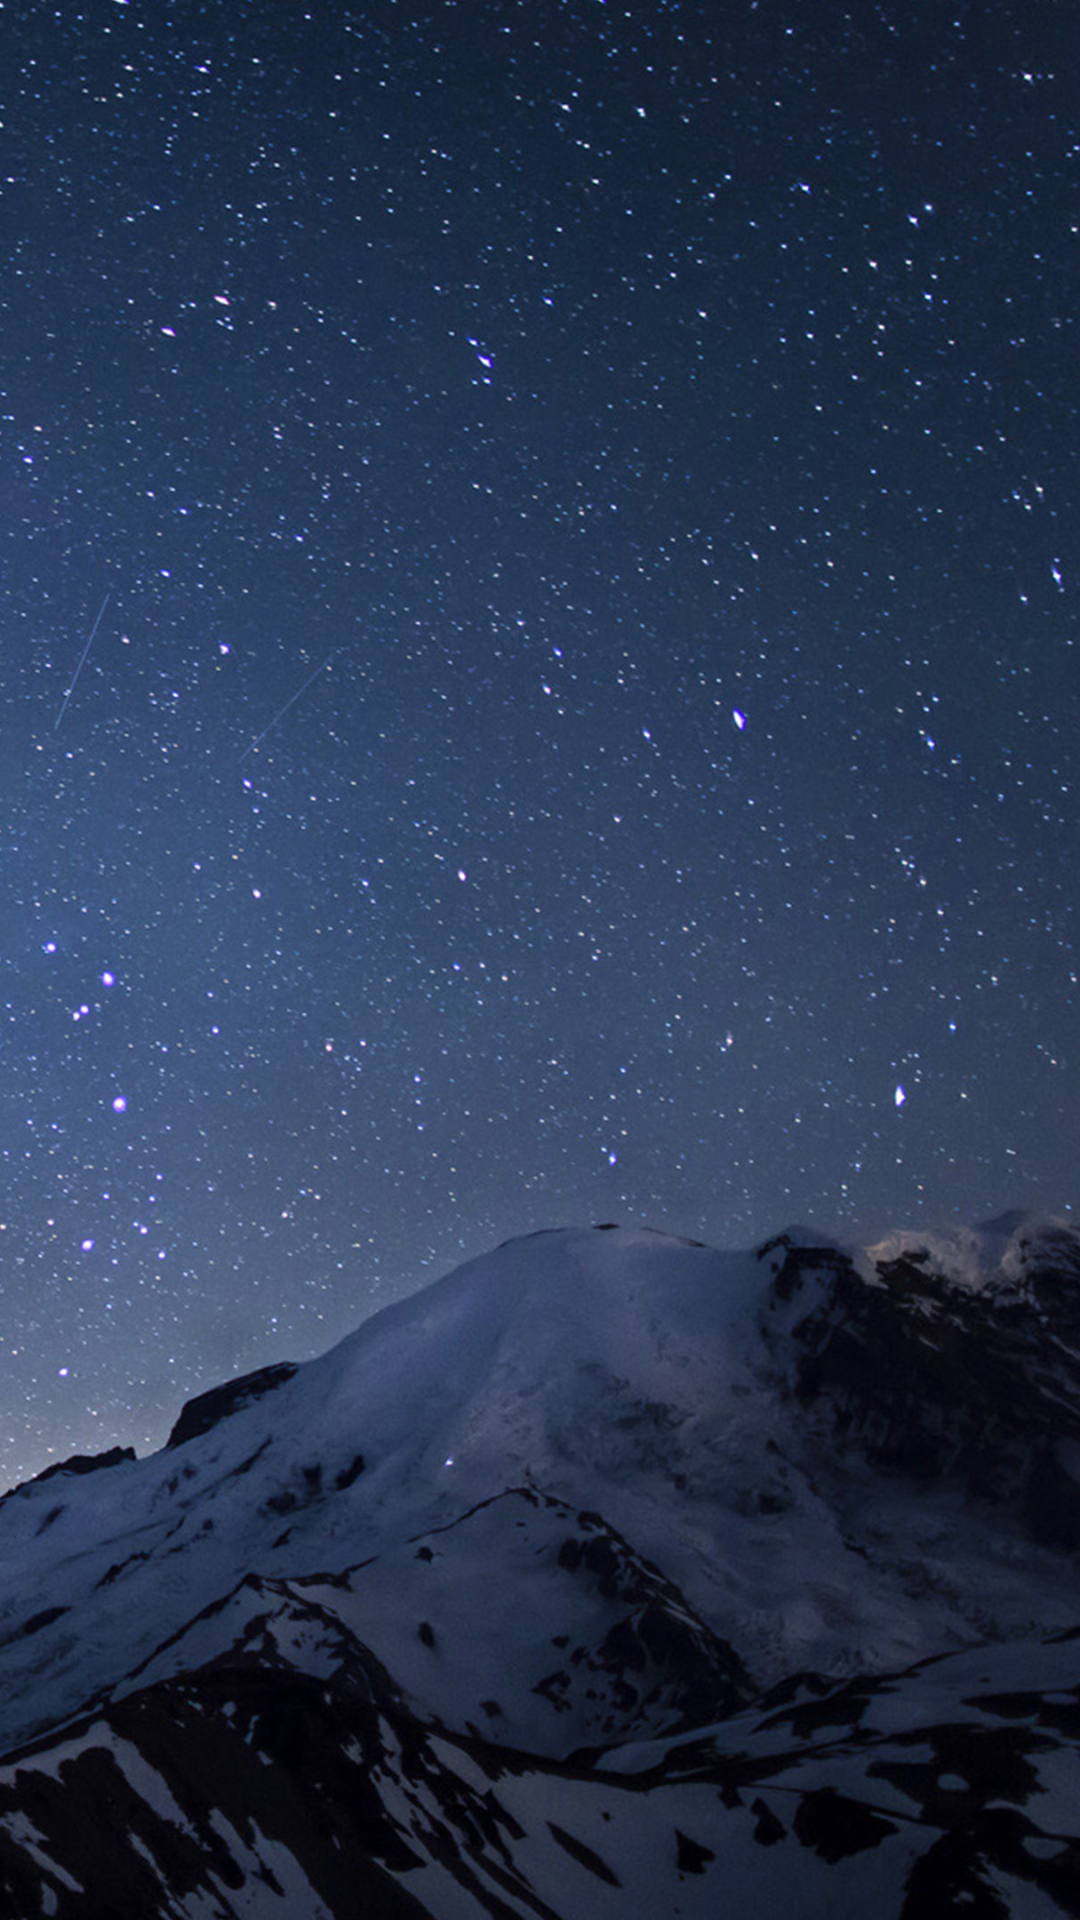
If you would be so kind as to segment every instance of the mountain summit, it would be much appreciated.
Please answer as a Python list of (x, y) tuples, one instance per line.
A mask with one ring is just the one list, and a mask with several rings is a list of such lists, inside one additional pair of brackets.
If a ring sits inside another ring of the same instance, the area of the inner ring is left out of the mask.
[(1080, 1236), (1066, 1223), (1010, 1215), (980, 1228), (851, 1247), (792, 1229), (744, 1255), (618, 1227), (551, 1232), (508, 1244), (373, 1318), (321, 1359), (247, 1375), (190, 1401), (160, 1454), (72, 1460), (0, 1499), (0, 1913), (164, 1916), (541, 1915), (890, 1914), (1080, 1912)]

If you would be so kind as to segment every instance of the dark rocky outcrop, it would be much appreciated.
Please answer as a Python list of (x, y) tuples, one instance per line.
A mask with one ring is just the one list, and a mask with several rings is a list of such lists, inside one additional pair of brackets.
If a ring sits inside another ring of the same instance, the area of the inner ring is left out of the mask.
[(76, 1454), (47, 1467), (28, 1481), (20, 1483), (0, 1497), (0, 1505), (21, 1493), (25, 1488), (39, 1485), (60, 1476), (81, 1477), (136, 1460), (135, 1448), (117, 1446), (97, 1454)]
[(878, 1469), (929, 1481), (954, 1474), (972, 1497), (1008, 1504), (1021, 1512), (1034, 1536), (1061, 1549), (1080, 1550), (1080, 1236), (1043, 1222), (1025, 1238), (1022, 1223), (1009, 1218), (991, 1226), (1017, 1235), (1020, 1265), (975, 1287), (937, 1269), (930, 1248), (911, 1247), (879, 1262), (869, 1282), (842, 1248), (805, 1245), (783, 1234), (759, 1250), (773, 1265), (773, 1280), (760, 1318), (768, 1336), (771, 1324), (784, 1331), (773, 1344), (796, 1398), (825, 1417), (836, 1439), (861, 1451)]
[(292, 1378), (297, 1371), (297, 1363), (283, 1362), (258, 1369), (209, 1390), (185, 1403), (166, 1443), (168, 1448), (175, 1448), (206, 1432), (221, 1421), (272, 1391)]

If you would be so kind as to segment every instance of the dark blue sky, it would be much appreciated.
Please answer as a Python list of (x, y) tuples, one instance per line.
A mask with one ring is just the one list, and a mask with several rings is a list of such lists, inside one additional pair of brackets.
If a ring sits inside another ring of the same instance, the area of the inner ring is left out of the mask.
[(536, 4), (328, 7), (95, 0), (4, 17), (0, 101), (0, 659), (4, 1390), (0, 1471), (10, 1479), (68, 1451), (158, 1439), (184, 1395), (234, 1370), (320, 1349), (376, 1307), (498, 1239), (539, 1226), (616, 1217), (743, 1245), (797, 1218), (842, 1233), (1073, 1204), (1077, 1153), (1077, 327), (1080, 111), (1067, 7)]

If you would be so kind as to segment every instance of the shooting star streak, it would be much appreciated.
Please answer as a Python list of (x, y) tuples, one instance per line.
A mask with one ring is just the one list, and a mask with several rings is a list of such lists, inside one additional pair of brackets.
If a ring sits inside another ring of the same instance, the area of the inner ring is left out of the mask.
[(260, 744), (290, 709), (301, 697), (318, 676), (330, 663), (334, 653), (330, 653), (307, 677), (296, 691), (274, 715), (267, 725), (244, 750), (239, 757), (238, 765)]
[(111, 597), (111, 592), (107, 592), (94, 622), (72, 679), (65, 694), (61, 707), (54, 723), (54, 732), (58, 729), (89, 653), (105, 610)]

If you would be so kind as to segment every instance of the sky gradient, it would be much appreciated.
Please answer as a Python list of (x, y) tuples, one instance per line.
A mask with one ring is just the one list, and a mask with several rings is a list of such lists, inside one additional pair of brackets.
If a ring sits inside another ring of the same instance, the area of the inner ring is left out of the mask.
[(527, 3), (331, 6), (94, 1), (0, 16), (0, 790), (1, 1482), (76, 1450), (159, 1443), (184, 1397), (233, 1371), (322, 1349), (374, 1309), (502, 1238), (540, 1227), (617, 1218), (740, 1246), (798, 1219), (841, 1235), (1074, 1205), (1077, 1172), (1078, 356), (1080, 105), (1066, 6)]

